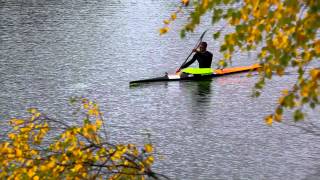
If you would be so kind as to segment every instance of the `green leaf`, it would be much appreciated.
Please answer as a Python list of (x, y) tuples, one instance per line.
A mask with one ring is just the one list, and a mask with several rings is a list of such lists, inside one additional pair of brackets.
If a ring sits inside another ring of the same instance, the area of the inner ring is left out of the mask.
[(83, 119), (84, 124), (89, 124), (90, 122), (89, 117), (88, 119), (87, 117)]
[(304, 97), (302, 100), (302, 104), (303, 102), (304, 104), (309, 102), (309, 98), (308, 97)]
[(217, 22), (221, 19), (223, 11), (222, 9), (214, 9), (213, 12), (212, 20), (212, 24), (216, 23)]
[(276, 113), (281, 115), (282, 113), (283, 115), (283, 108), (282, 107), (278, 107), (276, 110)]
[(219, 31), (215, 33), (214, 32), (213, 37), (214, 39), (218, 39), (220, 36), (220, 31)]
[(234, 52), (234, 46), (233, 45), (229, 45), (228, 48), (228, 49), (231, 53)]
[(236, 18), (241, 19), (241, 15), (240, 11), (236, 11), (234, 14), (234, 18)]
[(265, 83), (264, 80), (261, 80), (255, 84), (255, 88), (258, 89), (262, 89), (263, 88)]
[(301, 76), (302, 77), (304, 73), (304, 70), (300, 67), (298, 70), (299, 76)]
[(298, 65), (298, 61), (294, 60), (292, 61), (291, 62), (291, 66), (296, 67)]
[(226, 51), (227, 49), (227, 45), (222, 45), (220, 48), (220, 52)]
[(285, 105), (290, 108), (293, 108), (295, 106), (294, 99), (294, 94), (292, 94), (288, 95), (285, 99)]
[(222, 17), (214, 16), (212, 18), (212, 24), (214, 24), (218, 22), (221, 18)]
[(69, 100), (70, 104), (74, 104), (78, 102), (79, 101), (79, 97), (71, 97)]
[(294, 114), (294, 119), (295, 121), (299, 121), (304, 119), (304, 115), (301, 111), (301, 109), (300, 111), (299, 109), (295, 111)]
[(288, 25), (290, 25), (292, 20), (290, 17), (285, 17), (287, 18), (281, 18), (279, 22), (279, 26)]
[(253, 97), (258, 97), (262, 94), (258, 91), (255, 91), (253, 94)]
[(314, 109), (316, 105), (314, 104), (316, 103), (311, 102), (310, 105), (311, 108)]
[(223, 12), (223, 9), (216, 9), (216, 13), (220, 15), (220, 17)]
[(287, 66), (291, 57), (287, 54), (283, 54), (285, 55), (281, 56), (280, 60), (280, 64), (283, 66)]
[(185, 30), (181, 30), (180, 33), (180, 37), (183, 38), (184, 38), (186, 34)]
[(243, 33), (239, 33), (237, 37), (236, 35), (236, 39), (240, 41), (244, 41), (245, 39), (245, 37)]
[(221, 59), (218, 63), (218, 66), (223, 68), (227, 66), (228, 65), (226, 61), (222, 60)]
[(258, 29), (260, 32), (264, 31), (265, 27), (265, 25), (264, 24), (260, 24), (258, 27)]
[(233, 8), (231, 8), (227, 10), (227, 17), (232, 17), (235, 11)]
[(244, 29), (245, 26), (241, 24), (239, 26), (238, 24), (235, 28), (237, 33), (239, 33), (245, 30)]

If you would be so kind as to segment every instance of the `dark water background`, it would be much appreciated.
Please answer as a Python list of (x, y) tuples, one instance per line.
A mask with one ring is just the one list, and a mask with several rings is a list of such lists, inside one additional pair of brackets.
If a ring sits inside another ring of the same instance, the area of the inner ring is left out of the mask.
[[(114, 141), (142, 144), (147, 141), (146, 133), (150, 133), (158, 154), (155, 165), (156, 170), (175, 179), (320, 179), (319, 137), (304, 133), (301, 129), (284, 124), (267, 127), (262, 118), (272, 111), (282, 88), (289, 88), (295, 77), (295, 73), (289, 73), (281, 78), (276, 77), (266, 87), (260, 98), (251, 98), (252, 88), (257, 77), (247, 78), (245, 73), (223, 77), (204, 82), (181, 82), (159, 83), (131, 88), (128, 81), (163, 75), (165, 71), (172, 72), (182, 63), (203, 31), (210, 25), (210, 17), (194, 32), (190, 34), (184, 39), (180, 39), (178, 30), (184, 22), (183, 18), (177, 20), (172, 26), (172, 31), (160, 38), (157, 31), (162, 25), (162, 20), (168, 18), (172, 12), (176, 10), (176, 2), (172, 1), (103, 0), (77, 1), (55, 0), (38, 0), (24, 1), (0, 0), (0, 120), (4, 121), (10, 117), (23, 116), (27, 108), (35, 107), (55, 118), (71, 120), (68, 99), (72, 96), (84, 96), (99, 102)], [(218, 53), (219, 41), (212, 41), (212, 33), (223, 26), (223, 23), (210, 29), (205, 38), (209, 45), (208, 49), (214, 53), (214, 61), (222, 57)], [(251, 54), (239, 54), (235, 56), (233, 66), (251, 64), (255, 57)], [(313, 122), (319, 119), (319, 110), (309, 110), (309, 114), (306, 118), (306, 122)], [(289, 122), (292, 118), (287, 114), (285, 118)]]

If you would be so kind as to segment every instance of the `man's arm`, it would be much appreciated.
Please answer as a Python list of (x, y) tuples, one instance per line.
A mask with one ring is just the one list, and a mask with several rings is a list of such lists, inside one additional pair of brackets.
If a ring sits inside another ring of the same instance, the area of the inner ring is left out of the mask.
[(189, 61), (183, 65), (182, 65), (180, 69), (187, 68), (188, 67), (193, 63), (194, 63), (197, 58), (197, 52), (190, 61)]

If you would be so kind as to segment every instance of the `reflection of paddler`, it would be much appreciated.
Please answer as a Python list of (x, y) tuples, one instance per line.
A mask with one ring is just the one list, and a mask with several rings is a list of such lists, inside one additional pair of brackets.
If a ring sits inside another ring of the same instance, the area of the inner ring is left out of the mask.
[(199, 96), (203, 96), (207, 97), (211, 92), (211, 82), (213, 81), (209, 80), (206, 80), (208, 81), (198, 81), (197, 84), (197, 92)]
[(176, 73), (178, 73), (183, 69), (188, 67), (197, 60), (199, 65), (199, 67), (200, 69), (205, 68), (205, 69), (210, 68), (211, 70), (212, 57), (213, 57), (212, 53), (206, 50), (207, 46), (207, 43), (205, 42), (201, 42), (199, 46), (199, 50), (195, 49), (193, 49), (193, 52), (195, 52), (195, 54), (192, 59), (184, 64), (178, 69), (177, 69)]

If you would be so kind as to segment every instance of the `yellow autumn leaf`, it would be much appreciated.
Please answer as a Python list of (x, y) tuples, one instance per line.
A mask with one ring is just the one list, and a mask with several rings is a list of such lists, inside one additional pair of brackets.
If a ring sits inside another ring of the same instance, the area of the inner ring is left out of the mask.
[(167, 20), (167, 19), (163, 21), (165, 25), (166, 24), (169, 24), (170, 22), (170, 20)]
[(245, 23), (248, 19), (248, 14), (247, 10), (248, 12), (247, 8), (242, 8), (240, 11), (241, 15), (241, 18)]
[(308, 86), (304, 85), (306, 86), (304, 86), (301, 88), (300, 95), (304, 97), (308, 97), (309, 93), (310, 90)]
[(287, 31), (287, 32), (289, 35), (294, 33), (296, 31), (296, 27), (294, 26), (292, 27), (290, 27)]
[(122, 151), (118, 151), (114, 152), (111, 158), (111, 160), (115, 161), (120, 159), (123, 154)]
[[(261, 14), (259, 10), (259, 8), (254, 7), (253, 13), (252, 14), (255, 18), (259, 18)], [(255, 2), (257, 2), (256, 0)]]
[(172, 13), (171, 16), (171, 20), (173, 20), (173, 22), (176, 18), (177, 17), (176, 13)]
[(242, 14), (241, 16), (241, 20), (242, 18), (245, 23), (248, 19), (248, 18), (247, 14)]
[(252, 44), (254, 42), (255, 38), (255, 36), (251, 34), (247, 39), (248, 44)]
[(225, 67), (226, 66), (226, 62), (223, 60), (219, 60), (218, 65), (221, 67)]
[(96, 122), (97, 128), (100, 128), (102, 124), (103, 123), (101, 119), (97, 119)]
[(233, 18), (231, 19), (230, 19), (229, 23), (234, 26), (235, 26), (239, 24), (240, 24), (240, 19), (238, 18)]
[(38, 110), (34, 108), (30, 108), (29, 111), (30, 113), (35, 114), (37, 111)]
[(310, 74), (313, 80), (314, 78), (315, 80), (320, 78), (320, 68), (314, 68), (316, 69), (312, 69), (310, 72)]
[(151, 144), (145, 144), (144, 146), (145, 150), (147, 153), (151, 153), (153, 150), (153, 148)]
[(30, 166), (34, 163), (33, 162), (32, 160), (28, 160), (26, 163), (26, 166)]
[(14, 119), (10, 120), (10, 123), (14, 125), (20, 125), (24, 123), (25, 121), (22, 119)]
[(272, 73), (272, 70), (270, 66), (269, 65), (265, 65), (264, 68), (265, 73), (267, 77), (271, 77)]
[(224, 56), (225, 59), (229, 60), (231, 57), (230, 53), (225, 53)]
[(78, 172), (82, 167), (82, 165), (80, 164), (76, 164), (75, 167), (70, 171), (74, 172)]
[(316, 54), (320, 54), (320, 40), (317, 40), (315, 43), (315, 47), (314, 47)]
[(129, 144), (127, 145), (128, 149), (133, 149), (137, 147), (133, 144)]
[(288, 45), (288, 37), (287, 35), (283, 33), (279, 33), (272, 41), (274, 46), (278, 48), (286, 48)]
[(89, 177), (88, 176), (88, 174), (87, 173), (83, 173), (81, 174), (83, 178)]
[(0, 144), (3, 145), (3, 148), (9, 148), (7, 147), (11, 144), (8, 142), (3, 143), (5, 144)]
[(311, 60), (311, 53), (307, 51), (306, 50), (303, 56), (303, 58), (306, 62), (307, 61)]
[(266, 57), (267, 53), (267, 51), (266, 50), (262, 50), (260, 54), (262, 58)]
[(146, 158), (145, 163), (150, 166), (151, 165), (152, 165), (154, 161), (154, 157), (152, 156), (150, 156)]
[(280, 92), (285, 96), (289, 94), (289, 90), (287, 89), (285, 89)]
[(272, 115), (268, 115), (270, 116), (265, 117), (265, 122), (267, 125), (271, 126), (273, 122), (273, 118)]
[(276, 71), (279, 76), (285, 75), (284, 74), (284, 69), (282, 68), (277, 68)]
[(265, 26), (265, 31), (268, 32), (270, 32), (272, 27), (269, 23)]
[(7, 158), (11, 159), (15, 158), (15, 155), (13, 154), (7, 154)]
[(168, 32), (169, 30), (169, 28), (167, 27), (163, 27), (165, 28), (161, 28), (159, 31), (160, 35), (162, 35)]
[(206, 9), (208, 8), (208, 4), (209, 2), (208, 1), (210, 0), (202, 0), (202, 6), (205, 10)]
[(186, 7), (189, 3), (189, 0), (181, 0), (181, 1)]
[(282, 115), (277, 113), (274, 115), (274, 120), (278, 122), (281, 122), (282, 118)]
[(8, 135), (8, 139), (9, 138), (12, 140), (17, 136), (13, 133), (9, 133)]
[(41, 134), (45, 135), (49, 130), (49, 128), (41, 128), (40, 131)]
[(139, 155), (139, 151), (135, 148), (133, 151), (133, 155), (137, 157)]
[(89, 104), (88, 103), (84, 103), (83, 106), (84, 109), (89, 109)]
[(17, 157), (21, 157), (22, 155), (22, 151), (20, 149), (16, 149), (16, 155)]
[(39, 167), (40, 171), (46, 171), (48, 169), (46, 165), (42, 165)]
[(52, 168), (56, 165), (55, 160), (51, 160), (47, 165), (47, 167), (46, 165), (47, 169), (51, 169)]
[(34, 170), (33, 169), (32, 167), (31, 169), (29, 169), (27, 174), (30, 178), (34, 176), (35, 174)]
[(226, 43), (230, 45), (234, 45), (235, 44), (235, 40), (233, 39), (236, 37), (232, 36), (228, 36), (226, 39)]
[(88, 112), (89, 115), (92, 116), (98, 116), (99, 115), (99, 111), (97, 109), (93, 108), (94, 109), (89, 109)]
[(30, 155), (37, 155), (39, 153), (35, 150), (31, 150), (30, 153)]
[(40, 117), (41, 113), (40, 112), (36, 112), (35, 115), (35, 117)]

